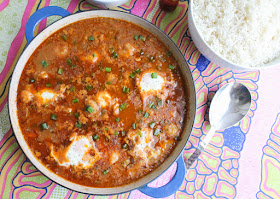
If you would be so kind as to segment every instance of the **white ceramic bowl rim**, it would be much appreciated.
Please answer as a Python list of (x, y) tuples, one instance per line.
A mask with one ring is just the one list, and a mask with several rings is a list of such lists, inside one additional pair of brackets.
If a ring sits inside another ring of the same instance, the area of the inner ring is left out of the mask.
[(122, 5), (127, 2), (129, 1), (127, 0), (87, 0), (87, 2), (93, 5), (100, 6), (104, 6), (108, 8), (114, 7)]

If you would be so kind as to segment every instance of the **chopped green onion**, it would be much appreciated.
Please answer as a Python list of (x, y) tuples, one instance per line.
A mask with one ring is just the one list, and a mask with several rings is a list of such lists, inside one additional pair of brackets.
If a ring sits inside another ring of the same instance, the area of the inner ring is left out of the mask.
[(104, 170), (103, 173), (105, 175), (109, 172), (108, 168), (107, 170)]
[(67, 41), (67, 36), (64, 34), (62, 34), (62, 37), (64, 41)]
[(135, 72), (136, 73), (138, 74), (142, 71), (140, 69), (136, 69)]
[(72, 100), (73, 103), (78, 103), (80, 101), (76, 98), (75, 98), (73, 99)]
[(100, 138), (98, 134), (96, 134), (92, 136), (93, 140), (96, 141)]
[(129, 93), (129, 88), (128, 88), (124, 86), (123, 87), (122, 89), (123, 93)]
[(116, 59), (118, 58), (118, 55), (115, 51), (112, 55), (113, 58)]
[(154, 134), (154, 136), (158, 136), (160, 131), (158, 130), (160, 129), (155, 129), (154, 132), (153, 136)]
[(138, 113), (142, 113), (142, 110), (138, 110)]
[(77, 118), (78, 119), (80, 115), (77, 111), (76, 113), (74, 113), (75, 118)]
[(162, 104), (163, 104), (161, 99), (159, 99), (158, 102), (158, 106), (162, 106)]
[(105, 127), (105, 131), (108, 131), (108, 129), (109, 128)]
[(51, 87), (53, 85), (51, 83), (47, 83), (46, 86), (47, 87)]
[(35, 81), (34, 77), (33, 79), (32, 77), (29, 81), (31, 82), (29, 83), (34, 83)]
[(145, 118), (148, 118), (149, 117), (149, 113), (145, 112), (144, 115)]
[(145, 41), (146, 39), (144, 36), (140, 35), (139, 38), (140, 40)]
[(60, 76), (61, 75), (63, 71), (63, 69), (59, 68), (57, 72)]
[(156, 106), (154, 105), (150, 108), (155, 109), (156, 109)]
[(166, 54), (167, 57), (170, 57), (171, 56), (171, 52), (169, 51), (167, 51)]
[(121, 121), (120, 120), (120, 118), (118, 117), (114, 120), (117, 122)]
[(141, 131), (139, 131), (138, 134), (141, 138), (143, 135)]
[(158, 76), (158, 74), (156, 73), (152, 73), (151, 76), (153, 78), (157, 78)]
[(125, 142), (122, 146), (123, 149), (127, 149), (128, 147), (128, 146)]
[(111, 82), (106, 82), (107, 85), (111, 85), (113, 83)]
[(133, 123), (132, 126), (133, 129), (136, 129), (136, 123)]
[(42, 123), (40, 126), (40, 127), (41, 130), (45, 130), (49, 128), (48, 124), (46, 123)]
[(134, 40), (138, 41), (136, 40), (138, 40), (138, 35), (134, 35)]
[(90, 113), (94, 112), (94, 110), (91, 106), (87, 105), (86, 107), (86, 111), (88, 111)]
[(76, 65), (72, 64), (72, 61), (69, 57), (66, 61), (68, 65), (72, 68), (76, 67)]
[(121, 131), (121, 135), (124, 137), (126, 135), (125, 131)]
[(111, 72), (111, 68), (110, 67), (106, 67), (105, 70), (105, 72), (109, 72), (107, 73)]
[(94, 37), (93, 36), (89, 36), (88, 39), (89, 41), (93, 41), (94, 39)]
[(79, 122), (81, 121), (77, 121), (75, 125), (77, 128), (81, 128), (82, 126), (83, 125)]
[(96, 57), (97, 56), (96, 53), (93, 53), (93, 57)]
[(176, 68), (175, 67), (171, 65), (170, 64), (168, 68), (172, 70)]
[(48, 104), (44, 104), (44, 107), (48, 107), (49, 105)]
[(142, 71), (139, 69), (137, 69), (130, 74), (130, 78), (134, 78), (136, 74), (138, 74)]
[(127, 104), (126, 103), (122, 103), (119, 107), (120, 110), (125, 110), (123, 109), (127, 108)]
[(53, 120), (57, 120), (57, 115), (55, 114), (51, 114), (51, 117), (49, 117)]
[(149, 104), (149, 108), (153, 108), (152, 107), (154, 104), (154, 102), (152, 102)]
[(86, 90), (89, 91), (93, 89), (93, 86), (89, 84), (86, 86)]
[(113, 135), (118, 136), (119, 134), (119, 132), (117, 131), (113, 133), (115, 134)]
[(49, 65), (44, 59), (41, 63), (41, 65), (45, 68)]
[(152, 122), (149, 124), (150, 128), (154, 128), (154, 127), (156, 123), (157, 122)]
[(70, 87), (70, 92), (74, 92), (75, 91), (75, 87), (73, 86)]
[(72, 60), (69, 58), (66, 60), (69, 65), (72, 65)]

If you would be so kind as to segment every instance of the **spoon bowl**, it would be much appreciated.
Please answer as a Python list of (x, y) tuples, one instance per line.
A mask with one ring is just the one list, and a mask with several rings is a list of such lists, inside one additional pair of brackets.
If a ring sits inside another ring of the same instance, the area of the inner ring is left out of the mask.
[(209, 114), (210, 123), (212, 128), (214, 127), (217, 130), (225, 129), (232, 126), (238, 122), (246, 115), (250, 108), (251, 104), (251, 95), (247, 87), (240, 83), (233, 82), (225, 85), (217, 91), (211, 103)]
[(208, 144), (211, 140), (217, 130), (220, 130), (228, 128), (234, 125), (242, 119), (246, 115), (250, 108), (251, 104), (251, 95), (247, 87), (240, 83), (236, 82), (232, 82), (225, 85), (218, 90), (213, 98), (210, 106), (209, 115), (210, 122), (211, 128), (203, 140), (200, 142), (198, 147), (188, 160), (185, 161), (187, 171), (199, 156), (205, 149)]

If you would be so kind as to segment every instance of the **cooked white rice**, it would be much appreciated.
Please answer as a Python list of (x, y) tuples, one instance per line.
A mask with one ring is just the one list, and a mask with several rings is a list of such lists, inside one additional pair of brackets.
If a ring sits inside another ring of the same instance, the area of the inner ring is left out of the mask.
[(226, 59), (238, 65), (255, 67), (260, 66), (280, 56), (280, 0), (194, 0), (193, 8), (193, 12), (195, 23), (199, 31), (203, 38), (214, 51)]

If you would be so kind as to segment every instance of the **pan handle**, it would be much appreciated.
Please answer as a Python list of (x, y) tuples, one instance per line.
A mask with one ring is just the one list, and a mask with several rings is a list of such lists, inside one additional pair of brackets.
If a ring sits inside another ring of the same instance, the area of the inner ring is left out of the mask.
[(35, 29), (39, 22), (40, 22), (44, 19), (50, 16), (57, 15), (64, 17), (65, 17), (71, 14), (66, 10), (60, 7), (54, 6), (50, 6), (40, 9), (34, 13), (32, 15), (26, 23), (25, 34), (27, 40), (27, 44), (28, 42), (29, 44), (34, 37), (34, 33)]
[(141, 192), (151, 197), (156, 198), (162, 198), (167, 197), (175, 193), (181, 186), (185, 178), (185, 172), (186, 174), (185, 167), (182, 155), (180, 155), (180, 156), (176, 162), (177, 162), (177, 169), (175, 174), (173, 178), (165, 185), (161, 187), (157, 188), (148, 187), (147, 185), (138, 189)]

